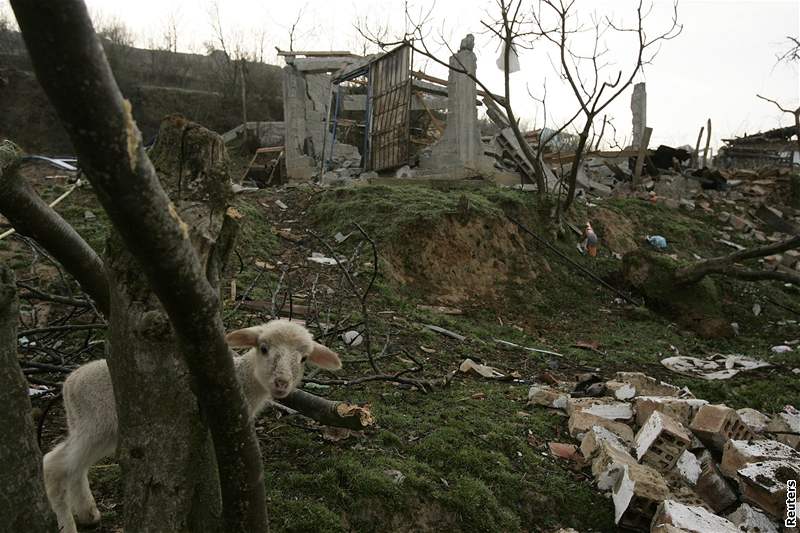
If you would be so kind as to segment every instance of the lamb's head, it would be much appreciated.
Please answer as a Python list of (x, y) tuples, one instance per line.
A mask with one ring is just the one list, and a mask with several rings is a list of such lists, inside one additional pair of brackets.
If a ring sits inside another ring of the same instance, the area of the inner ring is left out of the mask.
[(327, 369), (336, 370), (341, 368), (341, 362), (337, 354), (326, 347), (314, 341), (312, 336), (306, 328), (299, 324), (285, 320), (274, 320), (265, 324), (227, 333), (226, 340), (231, 347), (250, 347), (253, 360), (253, 371), (258, 382), (275, 398), (283, 398), (292, 392), (301, 382), (306, 362)]

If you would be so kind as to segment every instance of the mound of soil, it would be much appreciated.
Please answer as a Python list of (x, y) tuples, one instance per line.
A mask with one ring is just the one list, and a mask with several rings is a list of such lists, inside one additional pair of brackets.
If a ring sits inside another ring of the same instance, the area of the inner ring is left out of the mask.
[(419, 290), (431, 300), (446, 305), (464, 304), (470, 301), (502, 298), (508, 282), (512, 280), (532, 280), (536, 278), (538, 268), (528, 251), (517, 227), (507, 220), (490, 218), (474, 215), (468, 218), (452, 215), (444, 218), (432, 225), (414, 228), (408, 232), (408, 238), (391, 246), (386, 255), (389, 276), (401, 285), (407, 285)]

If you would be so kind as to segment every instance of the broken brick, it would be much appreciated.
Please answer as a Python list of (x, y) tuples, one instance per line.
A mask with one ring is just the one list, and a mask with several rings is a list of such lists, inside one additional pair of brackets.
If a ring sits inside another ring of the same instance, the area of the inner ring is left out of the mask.
[(591, 459), (598, 449), (601, 442), (605, 441), (609, 441), (620, 448), (624, 449), (625, 447), (620, 441), (618, 436), (601, 426), (594, 426), (587, 431), (582, 440), (580, 447), (581, 452), (586, 459)]
[(661, 472), (665, 472), (673, 468), (682, 454), (687, 448), (691, 441), (691, 436), (681, 424), (668, 415), (654, 411), (635, 436), (635, 448), (639, 461), (652, 467)]
[(620, 525), (632, 529), (647, 529), (660, 503), (669, 497), (669, 489), (661, 475), (653, 469), (641, 464), (623, 464), (618, 467), (619, 471), (618, 478), (613, 490), (612, 497), (615, 508), (615, 522)]
[(597, 483), (598, 488), (604, 491), (612, 489), (621, 473), (619, 467), (624, 464), (633, 465), (637, 464), (636, 460), (632, 457), (619, 441), (601, 440), (597, 447), (592, 465), (592, 473)]
[(681, 389), (675, 386), (659, 381), (640, 372), (617, 372), (614, 381), (625, 383), (633, 386), (636, 390), (636, 396), (679, 396), (681, 393)]
[(535, 385), (530, 388), (528, 395), (528, 405), (538, 405), (551, 408), (565, 409), (569, 395), (546, 386)]
[(757, 437), (748, 426), (741, 421), (736, 411), (724, 405), (708, 405), (701, 406), (690, 425), (691, 431), (710, 449), (721, 452), (726, 442), (731, 439), (740, 440), (752, 440)]
[(642, 426), (652, 413), (656, 411), (664, 413), (672, 417), (685, 426), (689, 425), (700, 408), (709, 402), (699, 399), (687, 399), (665, 396), (639, 396), (634, 401), (634, 406), (636, 414), (636, 424)]
[(745, 503), (740, 506), (737, 510), (727, 516), (728, 519), (744, 533), (779, 533), (779, 530), (768, 516)]
[(606, 384), (606, 390), (618, 400), (629, 400), (636, 396), (636, 389), (632, 384), (615, 381), (608, 381)]
[(800, 451), (800, 412), (788, 405), (783, 411), (775, 415), (767, 425), (766, 432), (787, 432), (785, 433), (775, 433), (774, 438), (778, 441)]
[(755, 505), (773, 517), (782, 519), (786, 508), (787, 481), (800, 479), (800, 464), (784, 461), (766, 461), (746, 466), (738, 471), (739, 487), (744, 501)]
[(774, 440), (761, 440), (753, 441), (731, 440), (724, 445), (722, 460), (720, 464), (720, 469), (725, 476), (736, 479), (738, 470), (750, 464), (770, 460), (788, 460), (794, 462), (800, 462), (800, 452), (784, 444)]
[(629, 420), (633, 418), (633, 410), (629, 403), (615, 401), (610, 398), (600, 397), (602, 398), (571, 398), (567, 400), (566, 412), (570, 416), (576, 412), (579, 411), (611, 420)]
[(757, 410), (750, 408), (743, 408), (736, 411), (742, 421), (747, 424), (754, 433), (759, 434), (763, 432), (770, 420), (769, 417)]
[(576, 411), (570, 417), (568, 423), (568, 428), (570, 435), (574, 438), (579, 438), (579, 436), (584, 434), (594, 426), (604, 427), (621, 438), (626, 443), (631, 443), (633, 440), (633, 432), (631, 428), (623, 423), (611, 420), (584, 412)]
[(696, 484), (695, 489), (710, 509), (717, 513), (729, 508), (739, 500), (733, 488), (724, 477), (717, 466), (716, 462), (712, 456), (708, 451), (704, 451), (699, 457), (701, 468), (701, 472)]
[(740, 533), (733, 523), (721, 517), (715, 515), (700, 507), (688, 506), (672, 500), (666, 500), (659, 505), (653, 517), (651, 531), (669, 531), (665, 529), (656, 529), (668, 525), (690, 533)]

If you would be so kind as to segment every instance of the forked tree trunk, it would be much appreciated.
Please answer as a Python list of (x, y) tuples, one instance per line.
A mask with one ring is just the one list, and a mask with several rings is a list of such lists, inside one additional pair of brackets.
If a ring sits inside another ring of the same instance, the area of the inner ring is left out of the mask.
[[(109, 367), (111, 371), (120, 423), (119, 461), (124, 472), (125, 531), (217, 531), (220, 525), (221, 507), (213, 449), (195, 397), (190, 388), (190, 374), (171, 330), (169, 320), (137, 262), (115, 233), (109, 240), (105, 262), (111, 294)], [(219, 135), (174, 115), (164, 120), (151, 155), (162, 182), (187, 230), (202, 265), (208, 265), (221, 229), (230, 194), (225, 146)]]
[(42, 480), (42, 456), (35, 438), (35, 428), (31, 412), (27, 383), (17, 362), (17, 337), (18, 303), (13, 272), (6, 265), (0, 265), (0, 531), (24, 531), (32, 533), (48, 533), (56, 531), (55, 519), (48, 504)]

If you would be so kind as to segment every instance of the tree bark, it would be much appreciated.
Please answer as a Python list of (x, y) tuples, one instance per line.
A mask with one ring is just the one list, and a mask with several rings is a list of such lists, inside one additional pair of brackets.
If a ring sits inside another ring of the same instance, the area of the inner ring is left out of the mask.
[(27, 181), (20, 176), (17, 164), (13, 164), (0, 173), (0, 210), (19, 233), (30, 237), (38, 242), (75, 277), (85, 291), (96, 303), (98, 309), (106, 315), (108, 310), (108, 287), (103, 271), (103, 264), (98, 255), (65, 220), (36, 193)]
[(46, 497), (42, 476), (42, 456), (36, 441), (35, 425), (32, 416), (27, 383), (17, 361), (17, 338), (18, 304), (13, 272), (6, 265), (0, 265), (0, 428), (0, 494), (0, 531), (24, 531), (34, 533), (49, 533), (56, 530), (56, 522)]
[[(82, 1), (36, 2), (13, 0), (12, 5), (38, 78), (67, 131), (83, 167), (122, 242), (138, 263), (169, 318), (182, 356), (187, 364), (193, 389), (212, 434), (219, 473), (225, 529), (230, 532), (260, 532), (268, 529), (261, 457), (256, 438), (225, 341), (218, 293), (207, 280), (205, 271), (190, 240), (190, 227), (166, 195), (146, 154), (128, 102), (123, 100)], [(214, 200), (216, 190), (199, 191)]]
[[(138, 263), (115, 232), (108, 241), (106, 263), (111, 298), (109, 366), (113, 380), (120, 427), (119, 461), (123, 469), (126, 531), (216, 531), (220, 529), (221, 503), (219, 499), (219, 482), (208, 432), (190, 385), (190, 374), (163, 308), (152, 290)], [(161, 182), (175, 202), (177, 212), (190, 228), (190, 237), (202, 265), (209, 262), (223, 225), (224, 192), (209, 200), (205, 190), (219, 186), (210, 181), (228, 179), (223, 171), (227, 161), (225, 149), (219, 136), (200, 126), (173, 115), (163, 121), (156, 144), (151, 152), (162, 173)]]

